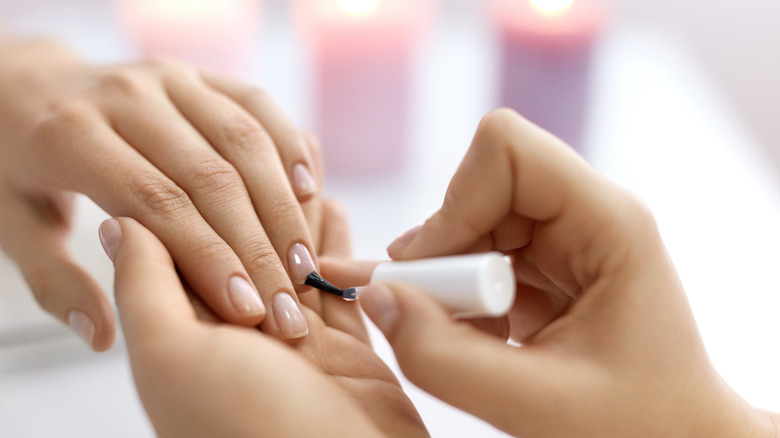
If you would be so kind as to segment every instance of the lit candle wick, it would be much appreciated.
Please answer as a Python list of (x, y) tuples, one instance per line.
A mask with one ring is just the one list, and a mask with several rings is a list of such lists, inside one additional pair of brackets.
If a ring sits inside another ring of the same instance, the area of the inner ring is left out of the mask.
[(575, 0), (530, 0), (531, 5), (542, 14), (550, 16), (556, 16), (562, 14), (571, 8)]
[(349, 13), (353, 15), (360, 16), (366, 15), (370, 13), (378, 6), (379, 0), (337, 0), (338, 5), (344, 10)]

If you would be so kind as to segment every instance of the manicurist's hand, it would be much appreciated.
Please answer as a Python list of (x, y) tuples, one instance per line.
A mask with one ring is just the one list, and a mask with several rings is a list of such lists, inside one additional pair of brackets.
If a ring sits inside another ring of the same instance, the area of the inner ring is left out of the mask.
[[(317, 310), (302, 305), (309, 324), (309, 335), (296, 343), (288, 345), (256, 329), (222, 323), (195, 299), (195, 311), (186, 294), (168, 252), (156, 237), (132, 219), (111, 219), (101, 227), (117, 227), (109, 246), (116, 269), (116, 300), (136, 383), (141, 400), (160, 437), (322, 437), (427, 436), (425, 427), (391, 371), (371, 349), (358, 305), (333, 296), (313, 292), (304, 295), (303, 301), (313, 301)], [(323, 213), (323, 238), (320, 245), (322, 257), (348, 258), (349, 239), (342, 213), (328, 202)], [(357, 284), (365, 280), (323, 271), (337, 285)]]
[(451, 183), (442, 206), (424, 225), (405, 234), (389, 247), (390, 257), (399, 260), (476, 251), (499, 250), (511, 255), (517, 276), (518, 297), (509, 315), (511, 337), (523, 345), (516, 347), (455, 320), (421, 291), (402, 284), (375, 285), (366, 289), (359, 298), (364, 310), (389, 339), (404, 374), (418, 386), (445, 401), (478, 416), (509, 433), (525, 437), (604, 437), (773, 436), (771, 417), (750, 407), (723, 382), (708, 359), (678, 277), (648, 209), (634, 197), (600, 175), (566, 145), (511, 111), (500, 110), (485, 116), (468, 153)]
[(206, 74), (178, 61), (159, 60), (112, 66), (95, 66), (84, 63), (60, 45), (44, 40), (19, 40), (0, 37), (0, 244), (18, 264), (42, 307), (73, 328), (95, 350), (106, 350), (114, 340), (115, 322), (109, 302), (92, 278), (72, 260), (66, 248), (75, 193), (84, 193), (112, 216), (133, 217), (156, 235), (168, 249), (182, 275), (209, 307), (225, 320), (248, 327), (263, 322), (263, 329), (282, 338), (301, 338), (307, 330), (295, 289), (316, 266), (314, 240), (308, 228), (319, 229), (319, 196), (310, 144), (265, 94), (233, 80)]

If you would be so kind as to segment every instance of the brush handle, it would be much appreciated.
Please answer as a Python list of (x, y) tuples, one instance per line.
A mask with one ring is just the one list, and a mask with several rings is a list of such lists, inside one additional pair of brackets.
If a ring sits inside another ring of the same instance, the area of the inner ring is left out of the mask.
[(514, 301), (516, 290), (515, 276), (511, 265), (503, 254), (496, 252), (442, 257), (396, 262), (387, 262), (379, 264), (372, 274), (371, 283), (387, 281), (407, 283), (421, 288), (450, 310), (456, 317), (502, 316), (507, 313)]

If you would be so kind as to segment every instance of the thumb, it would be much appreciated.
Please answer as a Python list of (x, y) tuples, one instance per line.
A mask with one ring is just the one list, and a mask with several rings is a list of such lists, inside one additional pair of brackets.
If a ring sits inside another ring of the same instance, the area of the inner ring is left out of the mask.
[(384, 334), (394, 351), (400, 367), (406, 377), (417, 386), (449, 404), (477, 416), (503, 430), (513, 434), (529, 432), (529, 427), (538, 422), (545, 407), (553, 408), (564, 388), (556, 370), (561, 367), (559, 361), (551, 361), (539, 353), (509, 346), (502, 340), (484, 333), (467, 323), (455, 320), (438, 304), (421, 290), (408, 285), (388, 283), (361, 288), (359, 301), (365, 313)]

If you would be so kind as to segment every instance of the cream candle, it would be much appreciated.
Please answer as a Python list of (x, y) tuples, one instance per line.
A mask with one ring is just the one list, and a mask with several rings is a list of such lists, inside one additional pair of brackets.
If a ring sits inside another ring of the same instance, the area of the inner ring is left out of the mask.
[(316, 130), (322, 140), (324, 157), (327, 167), (332, 174), (345, 173), (372, 173), (396, 169), (402, 165), (408, 140), (410, 87), (415, 48), (420, 44), (430, 21), (433, 11), (433, 0), (295, 0), (293, 12), (299, 29), (310, 51), (314, 75), (314, 105)]
[(500, 37), (502, 60), (500, 84), (501, 105), (513, 108), (529, 119), (555, 134), (581, 152), (590, 84), (591, 59), (595, 42), (604, 27), (605, 13), (598, 0), (499, 0), (493, 5), (492, 16)]
[(228, 73), (235, 73), (244, 69), (248, 60), (254, 35), (260, 16), (260, 0), (116, 0), (117, 14), (142, 53), (147, 56), (167, 55), (183, 59), (204, 67)]

